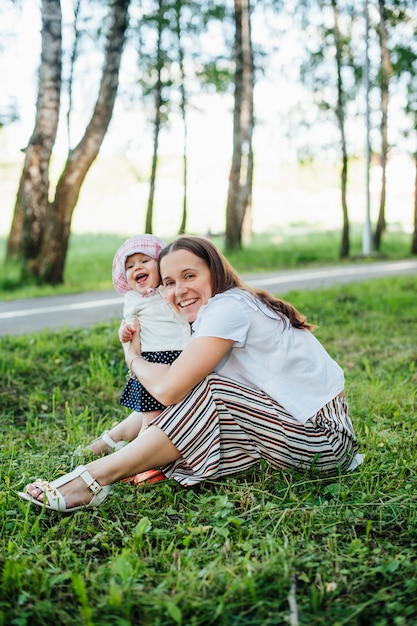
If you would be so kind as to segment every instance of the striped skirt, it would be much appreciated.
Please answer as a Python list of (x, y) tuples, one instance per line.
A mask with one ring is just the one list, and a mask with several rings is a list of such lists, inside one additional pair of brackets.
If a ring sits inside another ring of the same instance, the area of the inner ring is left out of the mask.
[(248, 469), (262, 458), (276, 468), (293, 468), (301, 470), (313, 467), (328, 472), (344, 470), (348, 467), (358, 448), (348, 409), (346, 398), (342, 395), (337, 396), (304, 424), (296, 420), (277, 402), (262, 392), (252, 389), (216, 374), (211, 374), (194, 388), (181, 403), (166, 408), (152, 423), (160, 428), (169, 438), (181, 454), (181, 459), (160, 469), (168, 476), (186, 487), (202, 481), (236, 473)]

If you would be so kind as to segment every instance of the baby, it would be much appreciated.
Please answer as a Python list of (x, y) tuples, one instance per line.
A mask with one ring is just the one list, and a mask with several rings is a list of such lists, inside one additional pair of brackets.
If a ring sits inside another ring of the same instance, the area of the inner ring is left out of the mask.
[[(189, 340), (191, 332), (190, 326), (164, 298), (158, 267), (159, 252), (167, 245), (162, 239), (150, 234), (134, 235), (126, 240), (116, 253), (113, 261), (112, 272), (113, 285), (124, 297), (123, 318), (130, 324), (136, 315), (140, 322), (140, 336), (143, 358), (152, 362), (170, 364), (176, 359)], [(95, 454), (106, 453), (118, 449), (136, 437), (165, 407), (149, 394), (133, 374), (129, 373), (128, 381), (120, 396), (120, 404), (134, 410), (127, 418), (110, 430), (105, 432), (90, 444), (89, 449)]]

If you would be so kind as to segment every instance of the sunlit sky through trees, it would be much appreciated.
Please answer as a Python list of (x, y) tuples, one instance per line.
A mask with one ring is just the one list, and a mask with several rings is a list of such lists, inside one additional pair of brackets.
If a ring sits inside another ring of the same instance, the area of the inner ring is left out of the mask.
[[(289, 17), (268, 15), (258, 12), (253, 21), (254, 49), (264, 48), (266, 55), (257, 57), (258, 71), (255, 92), (256, 131), (254, 136), (255, 164), (253, 207), (254, 230), (279, 229), (290, 224), (339, 227), (341, 220), (339, 174), (338, 129), (334, 122), (320, 122), (308, 90), (299, 83), (298, 68), (303, 52), (303, 34), (296, 30)], [(97, 161), (88, 175), (73, 220), (73, 230), (84, 231), (100, 230), (126, 233), (143, 230), (148, 188), (152, 131), (148, 119), (149, 103), (144, 103), (135, 84), (138, 76), (136, 52), (131, 41), (125, 49), (118, 98), (110, 128)], [(8, 10), (1, 12), (1, 40), (0, 73), (2, 80), (0, 107), (3, 111), (15, 107), (18, 119), (0, 130), (0, 236), (6, 236), (9, 230), (22, 162), (22, 149), (28, 141), (34, 125), (41, 28), (40, 2), (25, 1), (21, 12), (10, 3)], [(190, 93), (188, 145), (189, 167), (189, 229), (200, 232), (222, 230), (232, 147), (232, 94), (201, 93), (191, 83)], [(181, 173), (182, 130), (180, 114), (173, 114), (161, 135), (160, 163), (155, 210), (155, 231), (163, 235), (173, 234), (178, 226), (182, 200)], [(392, 150), (389, 168), (387, 219), (411, 229), (412, 221), (413, 166), (408, 155), (409, 148), (401, 133), (407, 121), (398, 123), (403, 105), (400, 97), (392, 93), (391, 116), (398, 120), (390, 129)], [(71, 145), (78, 141), (91, 114), (100, 75), (102, 56), (100, 43), (85, 38), (82, 55), (76, 66), (71, 123)], [(364, 93), (354, 103), (356, 110), (348, 125), (349, 150), (352, 156), (349, 201), (350, 220), (363, 221), (365, 208), (363, 159), (365, 138)], [(63, 88), (63, 117), (52, 165), (52, 177), (58, 174), (68, 149), (65, 119), (68, 99)], [(223, 26), (216, 24), (200, 41), (201, 51), (225, 53)], [(66, 60), (72, 39), (72, 0), (62, 0)], [(301, 175), (297, 166), (297, 159), (314, 155), (314, 164)], [(373, 167), (371, 183), (376, 211), (378, 186), (378, 167)], [(101, 14), (95, 10), (94, 17), (100, 21), (107, 12), (104, 5)]]

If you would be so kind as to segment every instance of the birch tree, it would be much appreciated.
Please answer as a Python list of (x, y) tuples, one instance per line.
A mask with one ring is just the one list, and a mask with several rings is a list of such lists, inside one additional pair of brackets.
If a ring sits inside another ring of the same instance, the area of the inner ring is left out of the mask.
[(246, 213), (251, 205), (253, 173), (253, 151), (252, 140), (254, 125), (253, 91), (254, 87), (254, 67), (251, 34), (250, 0), (235, 0), (235, 43), (234, 47), (235, 65), (235, 85), (233, 127), (233, 151), (229, 182), (226, 212), (226, 247), (230, 249), (242, 247), (242, 228)]
[(56, 137), (60, 107), (62, 64), (62, 39), (61, 10), (59, 0), (42, 0), (42, 52), (39, 73), (39, 86), (35, 127), (28, 145), (19, 187), (8, 245), (8, 257), (18, 255), (22, 260), (24, 272), (40, 282), (59, 284), (63, 282), (65, 262), (70, 234), (72, 215), (78, 199), (81, 187), (90, 168), (97, 156), (111, 120), (118, 87), (119, 72), (128, 21), (129, 0), (110, 0), (103, 68), (97, 99), (89, 122), (81, 139), (73, 149), (69, 149), (65, 164), (56, 186), (53, 198), (49, 200), (50, 189), (49, 164)]
[(380, 162), (381, 166), (381, 183), (379, 212), (374, 237), (374, 245), (376, 250), (380, 249), (382, 235), (386, 228), (385, 212), (387, 179), (386, 175), (387, 169), (388, 152), (389, 148), (388, 143), (388, 119), (389, 87), (390, 79), (392, 72), (392, 67), (388, 42), (388, 35), (387, 20), (385, 0), (378, 0), (379, 16), (379, 23), (377, 29), (379, 38), (381, 59), (380, 66), (380, 94), (381, 120), (380, 124), (381, 142)]
[(8, 239), (7, 254), (8, 258), (19, 256), (29, 274), (36, 274), (35, 264), (39, 254), (44, 233), (50, 183), (49, 178), (49, 169), (51, 156), (57, 133), (60, 107), (62, 63), (62, 20), (60, 0), (42, 0), (42, 43), (35, 125), (30, 139), (24, 151), (25, 158), (17, 194), (10, 234)]

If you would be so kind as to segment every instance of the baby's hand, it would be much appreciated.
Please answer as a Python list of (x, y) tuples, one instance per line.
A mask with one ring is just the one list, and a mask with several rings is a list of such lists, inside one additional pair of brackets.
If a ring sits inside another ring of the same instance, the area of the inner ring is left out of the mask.
[(135, 318), (129, 322), (125, 320), (122, 320), (119, 330), (119, 340), (123, 343), (129, 343), (132, 339), (134, 335), (139, 329), (139, 321)]

